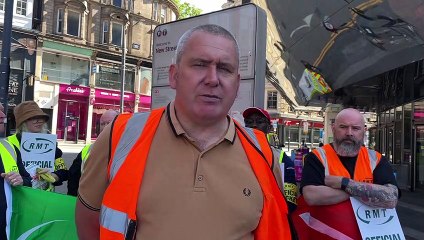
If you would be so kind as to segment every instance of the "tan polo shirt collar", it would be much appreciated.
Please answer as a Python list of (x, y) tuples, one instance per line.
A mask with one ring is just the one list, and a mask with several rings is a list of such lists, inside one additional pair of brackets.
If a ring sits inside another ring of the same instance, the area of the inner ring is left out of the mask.
[[(188, 136), (186, 132), (185, 132), (178, 119), (176, 116), (174, 102), (171, 102), (167, 107), (166, 112), (167, 118), (171, 127), (173, 131), (176, 136), (183, 135), (184, 135)], [(224, 135), (224, 139), (228, 141), (232, 144), (234, 143), (236, 135), (235, 123), (234, 122), (228, 114), (227, 118), (230, 123), (225, 136)]]

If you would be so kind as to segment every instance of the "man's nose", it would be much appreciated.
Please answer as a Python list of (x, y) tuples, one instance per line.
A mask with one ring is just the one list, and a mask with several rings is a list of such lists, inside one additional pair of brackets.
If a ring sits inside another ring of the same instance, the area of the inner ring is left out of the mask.
[(208, 69), (205, 81), (206, 84), (214, 87), (219, 85), (219, 80), (217, 72), (217, 67), (215, 65), (211, 65)]

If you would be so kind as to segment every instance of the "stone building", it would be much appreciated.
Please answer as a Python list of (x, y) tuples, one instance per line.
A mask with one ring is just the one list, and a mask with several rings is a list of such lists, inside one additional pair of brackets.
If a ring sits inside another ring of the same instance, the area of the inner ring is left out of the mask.
[[(37, 29), (39, 33), (37, 46), (34, 91), (34, 99), (51, 118), (50, 124), (52, 133), (57, 133), (58, 139), (75, 142), (82, 141), (89, 142), (97, 137), (99, 130), (99, 118), (106, 109), (120, 109), (121, 99), (121, 83), (124, 78), (124, 85), (123, 108), (125, 112), (132, 112), (143, 111), (150, 108), (150, 96), (152, 57), (151, 51), (153, 29), (160, 24), (178, 19), (178, 8), (174, 1), (168, 0), (44, 0)], [(122, 66), (126, 66), (123, 72)]]

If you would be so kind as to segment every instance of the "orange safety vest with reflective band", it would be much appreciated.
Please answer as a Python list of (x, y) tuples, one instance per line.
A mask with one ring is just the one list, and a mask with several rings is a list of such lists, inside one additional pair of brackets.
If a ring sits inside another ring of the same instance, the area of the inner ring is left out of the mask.
[[(108, 166), (108, 177), (110, 183), (104, 195), (101, 208), (100, 227), (100, 240), (114, 240), (133, 239), (135, 235), (135, 230), (137, 223), (136, 208), (144, 171), (151, 144), (165, 108), (154, 110), (150, 113), (124, 114), (119, 115), (113, 124), (111, 144), (111, 160)], [(240, 139), (249, 161), (261, 187), (264, 198), (264, 202), (261, 219), (254, 234), (256, 240), (275, 240), (291, 239), (291, 235), (288, 220), (288, 211), (286, 203), (272, 172), (273, 156), (265, 135), (259, 131), (241, 127), (236, 123), (237, 134)]]
[[(318, 239), (322, 240), (331, 239), (362, 239), (351, 204), (349, 199), (338, 204), (321, 206), (308, 206), (302, 196), (298, 200), (298, 208), (292, 215), (293, 221), (300, 240), (313, 239)], [(381, 154), (373, 150), (361, 146), (356, 162), (353, 179), (354, 181), (373, 183), (373, 172), (381, 158)], [(347, 178), (351, 178), (349, 173), (345, 168), (331, 145), (327, 144), (320, 148), (314, 150), (313, 152), (318, 158), (324, 166), (325, 175), (342, 176)]]

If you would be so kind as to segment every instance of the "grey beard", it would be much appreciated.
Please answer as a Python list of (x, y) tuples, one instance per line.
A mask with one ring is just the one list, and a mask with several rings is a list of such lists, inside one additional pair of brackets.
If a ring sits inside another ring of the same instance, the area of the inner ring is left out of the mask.
[(339, 141), (335, 140), (336, 148), (337, 148), (336, 151), (338, 155), (343, 156), (348, 156), (350, 157), (358, 155), (360, 149), (363, 143), (361, 142), (363, 141), (354, 141), (354, 143), (346, 143), (342, 141)]

